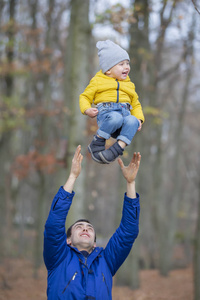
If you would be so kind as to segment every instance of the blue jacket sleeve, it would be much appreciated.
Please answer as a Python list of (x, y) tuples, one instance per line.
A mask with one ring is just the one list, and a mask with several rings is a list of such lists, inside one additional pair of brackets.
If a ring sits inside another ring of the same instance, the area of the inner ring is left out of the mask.
[(123, 263), (127, 257), (131, 249), (134, 242), (138, 235), (139, 231), (139, 217), (140, 211), (139, 194), (137, 194), (135, 199), (128, 198), (125, 193), (121, 222), (120, 225), (116, 231), (110, 239), (104, 251), (105, 258), (113, 276), (114, 276), (116, 272)]
[(65, 224), (66, 218), (69, 210), (75, 193), (69, 193), (62, 188), (61, 186), (54, 198), (51, 207), (45, 226), (44, 235), (44, 247), (43, 254), (44, 260), (47, 270), (51, 270), (59, 265), (61, 261), (65, 258), (68, 250), (66, 239), (67, 239), (66, 235)]

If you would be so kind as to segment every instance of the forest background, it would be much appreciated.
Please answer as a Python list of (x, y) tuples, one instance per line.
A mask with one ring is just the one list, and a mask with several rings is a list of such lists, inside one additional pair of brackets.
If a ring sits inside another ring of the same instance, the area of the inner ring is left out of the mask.
[[(131, 60), (131, 71), (130, 76), (135, 85), (146, 119), (141, 132), (137, 133), (132, 143), (126, 150), (123, 156), (124, 163), (128, 163), (134, 151), (140, 151), (142, 156), (141, 166), (137, 179), (137, 190), (141, 196), (140, 234), (129, 257), (116, 276), (115, 283), (133, 288), (139, 288), (139, 269), (158, 269), (161, 275), (167, 276), (172, 269), (193, 265), (194, 275), (194, 299), (200, 299), (200, 209), (200, 145), (199, 141), (200, 125), (200, 84), (199, 80), (200, 64), (200, 1), (184, 0), (129, 0), (125, 1), (71, 0), (0, 0), (0, 6), (0, 186), (0, 264), (9, 264), (9, 259), (22, 257), (33, 262), (33, 276), (38, 277), (38, 270), (43, 263), (42, 254), (44, 226), (52, 200), (60, 185), (64, 184), (68, 174), (73, 154), (77, 145), (81, 144), (84, 157), (82, 172), (75, 186), (76, 196), (66, 225), (83, 216), (91, 220), (97, 232), (97, 243), (104, 246), (120, 222), (125, 184), (117, 162), (107, 165), (99, 165), (93, 161), (87, 151), (87, 147), (97, 129), (96, 120), (92, 120), (80, 113), (78, 99), (91, 78), (99, 70), (96, 41), (110, 39), (124, 47), (129, 53)], [(5, 288), (7, 284), (7, 271), (1, 275), (1, 287)]]

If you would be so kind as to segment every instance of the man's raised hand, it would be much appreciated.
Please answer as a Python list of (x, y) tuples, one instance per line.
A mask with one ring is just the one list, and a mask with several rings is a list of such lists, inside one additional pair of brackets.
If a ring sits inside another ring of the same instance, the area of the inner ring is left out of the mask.
[(70, 175), (74, 176), (76, 178), (78, 177), (81, 171), (81, 164), (83, 157), (83, 155), (81, 153), (81, 145), (79, 145), (76, 149), (74, 156), (72, 160), (71, 171), (70, 170)]
[(140, 164), (141, 158), (140, 152), (134, 152), (132, 159), (128, 166), (124, 166), (124, 164), (120, 157), (119, 159), (118, 157), (118, 162), (121, 168), (123, 175), (127, 181), (129, 183), (134, 182), (138, 172)]

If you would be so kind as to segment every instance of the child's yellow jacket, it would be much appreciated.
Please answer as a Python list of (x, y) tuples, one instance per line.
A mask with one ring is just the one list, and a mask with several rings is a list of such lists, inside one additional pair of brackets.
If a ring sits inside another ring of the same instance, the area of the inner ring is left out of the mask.
[(131, 114), (144, 122), (144, 116), (140, 102), (139, 102), (137, 93), (135, 91), (135, 85), (131, 82), (129, 77), (122, 81), (119, 81), (106, 75), (100, 70), (91, 80), (89, 84), (86, 88), (84, 92), (80, 95), (79, 102), (81, 112), (84, 114), (85, 110), (92, 107), (91, 106), (93, 102), (96, 105), (103, 102), (129, 103), (131, 106)]

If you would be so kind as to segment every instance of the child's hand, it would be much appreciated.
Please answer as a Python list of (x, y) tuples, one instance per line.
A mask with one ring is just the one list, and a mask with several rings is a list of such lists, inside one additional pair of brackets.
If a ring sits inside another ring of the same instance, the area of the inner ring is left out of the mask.
[(98, 109), (96, 108), (90, 108), (86, 110), (85, 111), (84, 113), (90, 117), (93, 118), (97, 116), (98, 114)]
[(142, 123), (140, 119), (137, 120), (141, 123), (140, 124), (138, 128), (138, 131), (141, 131), (142, 127)]

